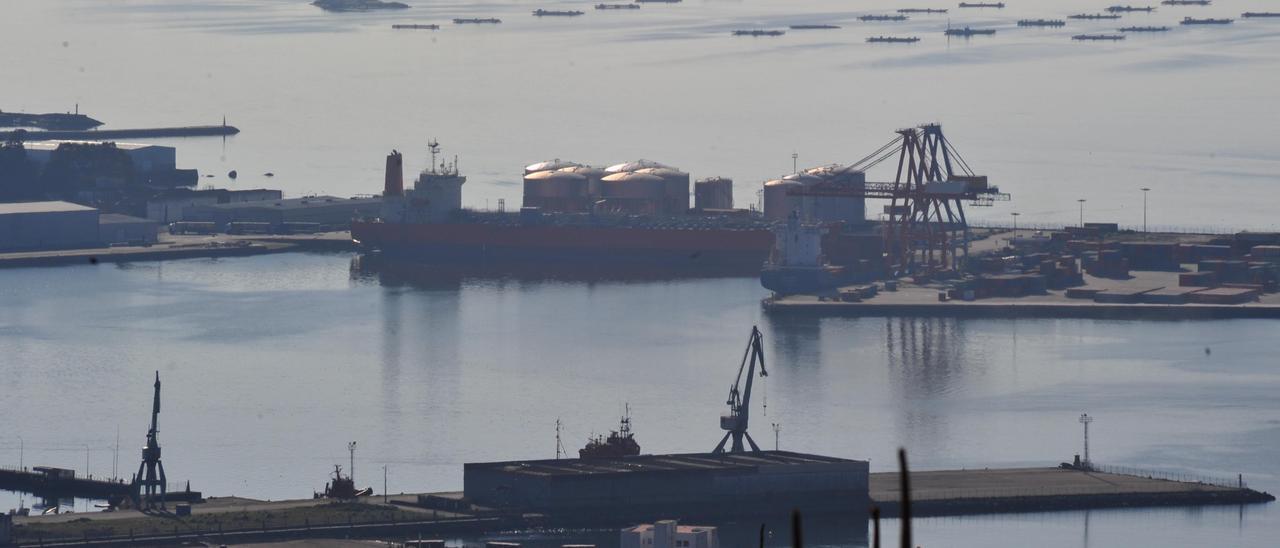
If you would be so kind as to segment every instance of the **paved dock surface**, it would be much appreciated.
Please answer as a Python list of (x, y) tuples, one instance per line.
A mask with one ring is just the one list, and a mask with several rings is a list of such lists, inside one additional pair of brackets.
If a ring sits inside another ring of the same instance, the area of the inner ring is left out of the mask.
[[(1119, 319), (1244, 318), (1249, 317), (1280, 318), (1280, 293), (1264, 294), (1257, 301), (1239, 305), (1183, 304), (1101, 304), (1085, 299), (1068, 299), (1064, 290), (1051, 290), (1044, 294), (1019, 297), (1000, 297), (966, 301), (959, 300), (937, 301), (941, 286), (901, 283), (898, 291), (881, 291), (874, 297), (858, 302), (842, 302), (832, 299), (822, 300), (812, 295), (794, 295), (765, 300), (764, 305), (769, 312), (840, 316), (881, 316), (904, 315), (960, 317), (1077, 317)], [(1134, 271), (1131, 278), (1122, 280), (1095, 277), (1085, 274), (1085, 287), (1104, 289), (1146, 289), (1179, 287), (1178, 272), (1152, 271)]]

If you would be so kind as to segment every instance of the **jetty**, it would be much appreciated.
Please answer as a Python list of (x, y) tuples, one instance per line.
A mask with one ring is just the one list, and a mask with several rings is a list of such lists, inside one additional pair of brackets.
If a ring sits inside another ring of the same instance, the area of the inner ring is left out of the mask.
[[(14, 517), (13, 542), (19, 546), (57, 545), (104, 546), (137, 543), (168, 545), (197, 542), (228, 544), (324, 538), (436, 538), (449, 535), (479, 535), (581, 522), (578, 516), (553, 513), (534, 514), (476, 506), (459, 491), (362, 496), (351, 500), (312, 499), (265, 501), (233, 497), (210, 497), (192, 506), (189, 516), (151, 515), (125, 508), (114, 512)], [(949, 516), (1093, 509), (1255, 504), (1275, 501), (1272, 495), (1248, 488), (1241, 479), (1217, 480), (1176, 476), (1135, 470), (1086, 470), (1067, 467), (915, 471), (911, 473), (912, 516)], [(868, 502), (879, 507), (884, 517), (900, 517), (900, 477), (898, 472), (869, 473)], [(628, 524), (600, 522), (600, 527)]]
[(224, 125), (193, 126), (158, 128), (82, 130), (59, 130), (37, 131), (15, 130), (0, 133), (0, 139), (10, 139), (19, 138), (24, 141), (71, 140), (89, 140), (98, 141), (135, 138), (203, 137), (212, 136), (228, 136), (237, 134), (241, 131), (234, 126)]

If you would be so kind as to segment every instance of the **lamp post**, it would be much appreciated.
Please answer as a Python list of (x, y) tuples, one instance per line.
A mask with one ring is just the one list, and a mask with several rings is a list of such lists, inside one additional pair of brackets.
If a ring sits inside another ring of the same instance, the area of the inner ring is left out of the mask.
[(1088, 200), (1084, 199), (1078, 199), (1077, 201), (1079, 204), (1079, 225), (1082, 229), (1084, 227), (1083, 220), (1083, 209), (1084, 203)]
[(1018, 232), (1017, 225), (1017, 220), (1019, 215), (1020, 217), (1020, 212), (1012, 212), (1011, 215), (1013, 219), (1013, 239), (1016, 240)]
[(20, 443), (20, 460), (19, 471), (25, 471), (24, 464), (24, 457), (25, 443), (22, 437), (18, 436)]
[(388, 500), (387, 487), (387, 465), (384, 464), (383, 468), (384, 472), (384, 504), (387, 504)]
[(88, 478), (90, 474), (89, 475), (90, 459), (90, 450), (88, 444), (83, 444), (85, 449), (86, 460), (85, 471), (85, 477)]
[(1143, 192), (1143, 227), (1144, 239), (1146, 239), (1148, 231), (1147, 218), (1147, 199), (1148, 193), (1151, 189), (1147, 187), (1140, 188)]
[(772, 423), (772, 428), (775, 434), (775, 451), (779, 451), (779, 434), (781, 427), (779, 423)]
[(793, 152), (791, 156), (793, 160), (793, 173), (798, 173), (798, 154), (797, 152)]
[(1088, 432), (1089, 424), (1095, 420), (1084, 412), (1079, 418), (1079, 422), (1084, 426), (1084, 457), (1083, 464), (1086, 470), (1092, 470), (1092, 464), (1089, 455), (1089, 441)]

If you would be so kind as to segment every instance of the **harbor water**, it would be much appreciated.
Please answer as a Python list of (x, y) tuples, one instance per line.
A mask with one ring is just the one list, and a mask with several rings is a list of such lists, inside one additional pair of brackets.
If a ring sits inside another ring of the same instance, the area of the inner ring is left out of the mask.
[[(380, 490), (384, 465), (391, 492), (460, 490), (463, 462), (554, 457), (557, 418), (569, 451), (613, 427), (628, 404), (642, 450), (649, 453), (709, 451), (721, 437), (718, 420), (751, 326), (758, 323), (766, 337), (768, 377), (756, 385), (752, 432), (759, 443), (779, 448), (871, 460), (872, 471), (893, 471), (897, 446), (907, 447), (915, 468), (1053, 466), (1082, 451), (1080, 412), (1092, 415), (1090, 454), (1095, 462), (1198, 476), (1237, 477), (1258, 489), (1279, 492), (1280, 374), (1274, 370), (1274, 321), (1206, 321), (986, 320), (929, 318), (771, 319), (758, 306), (766, 292), (751, 278), (574, 280), (382, 265), (347, 254), (286, 254), (256, 257), (0, 271), (0, 366), (6, 427), (0, 435), (0, 464), (17, 465), (21, 435), (25, 462), (84, 470), (87, 446), (90, 474), (111, 475), (117, 426), (122, 436), (118, 473), (131, 475), (148, 425), (153, 371), (164, 380), (160, 435), (168, 477), (211, 495), (277, 499), (304, 498), (322, 488), (334, 464), (348, 465), (347, 441), (356, 441), (356, 483)], [(1268, 546), (1280, 531), (1275, 505), (1189, 509), (1127, 510), (920, 520), (921, 537), (952, 546), (987, 546), (995, 537), (1052, 546), (1163, 546), (1171, 544)], [(4, 495), (4, 506), (17, 506), (17, 494)]]

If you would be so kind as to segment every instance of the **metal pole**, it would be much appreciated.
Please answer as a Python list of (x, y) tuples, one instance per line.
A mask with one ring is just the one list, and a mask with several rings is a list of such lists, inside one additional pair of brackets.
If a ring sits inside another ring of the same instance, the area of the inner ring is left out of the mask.
[(1144, 240), (1147, 236), (1148, 231), (1147, 216), (1147, 198), (1150, 188), (1146, 187), (1140, 188), (1143, 192), (1143, 224)]
[(384, 464), (383, 468), (384, 472), (384, 504), (387, 504), (387, 465)]
[(1017, 239), (1017, 219), (1020, 213), (1016, 212), (1012, 212), (1011, 215), (1013, 218), (1013, 239)]
[(88, 444), (84, 444), (86, 454), (85, 477), (88, 478), (89, 476), (89, 458), (90, 452)]
[(356, 441), (349, 442), (348, 447), (350, 455), (349, 478), (353, 483), (354, 487), (354, 452), (356, 447), (356, 443)]
[(22, 437), (18, 435), (20, 442), (20, 464), (19, 468), (21, 472), (25, 470), (24, 465), (24, 459), (25, 443)]
[(793, 162), (793, 174), (798, 172), (798, 153), (794, 152), (793, 152), (792, 156)]
[(1086, 201), (1085, 199), (1078, 199), (1079, 205), (1079, 225), (1082, 229), (1084, 227), (1083, 220), (1083, 206)]

